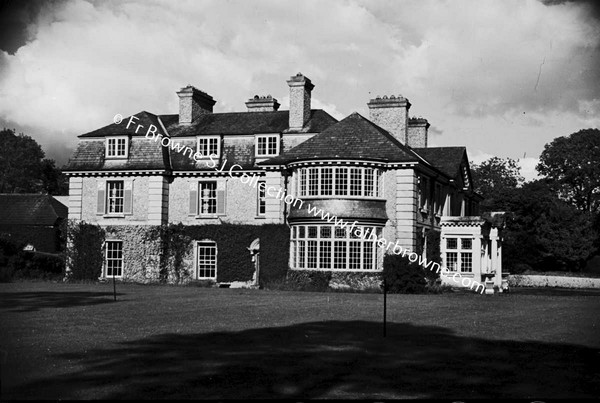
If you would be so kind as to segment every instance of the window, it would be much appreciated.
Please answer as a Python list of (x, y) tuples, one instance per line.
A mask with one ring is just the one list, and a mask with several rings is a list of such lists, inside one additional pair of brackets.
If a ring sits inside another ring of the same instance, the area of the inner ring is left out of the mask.
[(340, 196), (363, 197), (380, 197), (380, 182), (382, 178), (381, 171), (373, 168), (357, 167), (311, 167), (309, 168), (299, 168), (296, 174), (298, 186), (297, 187), (298, 197), (311, 196)]
[(262, 136), (257, 136), (256, 141), (256, 156), (274, 156), (279, 154), (279, 135), (264, 135)]
[(419, 207), (424, 210), (428, 210), (429, 206), (429, 199), (430, 195), (429, 180), (427, 177), (421, 176), (419, 178)]
[(120, 214), (124, 213), (124, 181), (107, 181), (107, 213), (112, 214)]
[(381, 235), (381, 227), (357, 226), (354, 230), (360, 229), (365, 236), (359, 237), (354, 232), (350, 233), (347, 229), (336, 227), (332, 225), (294, 225), (291, 232), (291, 247), (293, 267), (299, 269), (343, 270), (356, 271), (363, 271), (378, 270), (382, 252), (378, 253), (377, 240)]
[(217, 182), (212, 181), (199, 182), (199, 214), (217, 214), (217, 196), (216, 192), (217, 188)]
[(199, 137), (197, 143), (197, 152), (203, 156), (201, 157), (207, 158), (211, 155), (216, 155), (217, 157), (221, 154), (219, 153), (220, 145), (220, 137)]
[(435, 185), (435, 189), (434, 200), (435, 202), (434, 213), (440, 216), (444, 215), (443, 214), (444, 201), (444, 197), (441, 184), (437, 183)]
[(262, 216), (266, 215), (266, 182), (264, 181), (258, 181), (257, 186), (257, 215)]
[(197, 243), (197, 279), (216, 279), (217, 267), (217, 244), (213, 241), (203, 241)]
[(468, 273), (472, 272), (472, 238), (446, 238), (446, 265), (449, 271), (459, 271)]
[(105, 156), (109, 158), (126, 158), (128, 153), (128, 138), (123, 137), (121, 138), (107, 138), (106, 145), (106, 152)]
[(105, 261), (106, 273), (106, 277), (122, 277), (123, 261), (123, 245), (122, 241), (106, 241), (106, 257)]

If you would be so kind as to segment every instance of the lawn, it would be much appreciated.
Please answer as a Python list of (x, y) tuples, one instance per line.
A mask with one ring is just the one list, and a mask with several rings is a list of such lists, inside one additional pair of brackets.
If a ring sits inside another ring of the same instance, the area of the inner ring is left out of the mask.
[(202, 399), (251, 398), (352, 398), (375, 399), (398, 398), (600, 398), (600, 297), (598, 292), (551, 292), (519, 290), (509, 294), (491, 296), (460, 293), (433, 295), (388, 295), (388, 337), (382, 338), (382, 294), (320, 293), (130, 285), (117, 285), (118, 301), (113, 303), (111, 284), (59, 284), (41, 283), (0, 284), (0, 362), (2, 399), (75, 399), (189, 398)]

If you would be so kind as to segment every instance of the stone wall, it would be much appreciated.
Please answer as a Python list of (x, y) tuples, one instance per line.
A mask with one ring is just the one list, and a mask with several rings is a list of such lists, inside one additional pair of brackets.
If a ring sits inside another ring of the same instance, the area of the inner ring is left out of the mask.
[(509, 275), (508, 279), (509, 281), (509, 286), (520, 287), (553, 287), (576, 288), (596, 288), (600, 289), (600, 278), (571, 277), (561, 276), (529, 275)]

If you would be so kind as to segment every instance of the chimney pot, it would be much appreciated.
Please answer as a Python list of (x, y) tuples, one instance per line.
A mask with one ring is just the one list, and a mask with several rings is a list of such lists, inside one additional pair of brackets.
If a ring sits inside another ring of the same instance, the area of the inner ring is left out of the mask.
[(211, 96), (204, 92), (199, 90), (188, 84), (187, 86), (182, 88), (177, 94), (179, 97), (179, 124), (190, 124), (201, 115), (211, 113), (213, 112), (213, 107), (216, 102)]
[(277, 100), (269, 95), (267, 96), (262, 96), (256, 95), (250, 99), (246, 103), (248, 113), (249, 112), (268, 112), (277, 111), (280, 105)]

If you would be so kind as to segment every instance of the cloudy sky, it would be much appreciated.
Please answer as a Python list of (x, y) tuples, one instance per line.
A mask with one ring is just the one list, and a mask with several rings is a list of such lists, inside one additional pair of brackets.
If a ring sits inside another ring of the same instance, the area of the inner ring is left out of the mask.
[(5, 1), (0, 2), (0, 127), (14, 128), (35, 138), (61, 166), (77, 142), (76, 136), (111, 123), (116, 112), (126, 116), (144, 110), (156, 113), (178, 113), (177, 89), (191, 83), (216, 98), (215, 112), (244, 111), (244, 102), (255, 94), (275, 96), (288, 109), (288, 77), (300, 71), (314, 81), (313, 107), (322, 108), (340, 119), (356, 111), (368, 117), (367, 101), (378, 95), (402, 94), (412, 102), (411, 115), (426, 117), (431, 124), (430, 146), (466, 145), (471, 160), (479, 162), (491, 156), (520, 158), (525, 176), (531, 179), (539, 153), (553, 138), (600, 125), (600, 33), (598, 9), (593, 2), (574, 2), (521, 0), (407, 1), (402, 0), (252, 1), (157, 1), (140, 0), (128, 1)]

